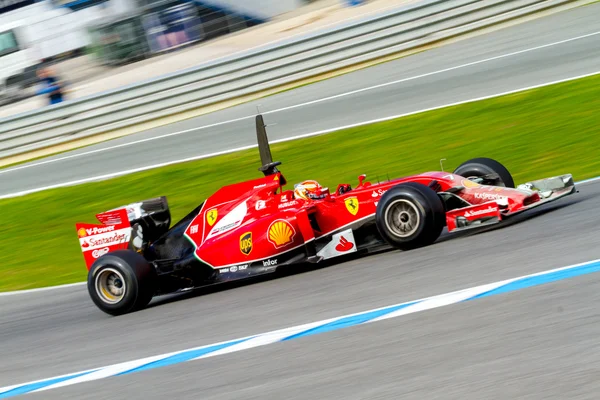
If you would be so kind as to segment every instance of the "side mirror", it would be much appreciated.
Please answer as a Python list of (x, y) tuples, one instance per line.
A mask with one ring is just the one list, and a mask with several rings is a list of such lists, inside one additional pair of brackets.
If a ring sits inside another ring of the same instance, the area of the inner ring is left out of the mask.
[(328, 187), (323, 187), (325, 188), (321, 188), (319, 192), (317, 194), (318, 199), (331, 200), (331, 195), (330, 191)]
[(366, 174), (363, 174), (358, 177), (359, 182), (359, 186), (362, 186), (364, 181), (366, 177)]

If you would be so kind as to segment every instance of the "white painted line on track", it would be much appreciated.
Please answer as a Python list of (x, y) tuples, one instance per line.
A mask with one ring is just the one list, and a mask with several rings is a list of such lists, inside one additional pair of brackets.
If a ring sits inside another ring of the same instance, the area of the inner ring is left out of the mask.
[(600, 272), (600, 259), (539, 272), (419, 299), (346, 315), (303, 324), (235, 339), (138, 359), (64, 375), (4, 387), (0, 387), (0, 399), (8, 398), (30, 393), (44, 391), (119, 376), (191, 362), (198, 362), (204, 359), (297, 339), (386, 320), (451, 305), (509, 293)]
[[(595, 72), (536, 85), (476, 98), (443, 105), (406, 113), (356, 123), (323, 130), (270, 141), (271, 145), (325, 134), (345, 129), (367, 125), (436, 110), (450, 107), (494, 98), (552, 85), (584, 78), (600, 74), (600, 70)], [(70, 181), (12, 193), (0, 196), (0, 200), (17, 197), (48, 190), (104, 180), (181, 163), (198, 160), (255, 148), (258, 145), (249, 145), (232, 149), (165, 162), (137, 168)]]
[(10, 296), (14, 295), (23, 294), (35, 293), (47, 291), (59, 289), (64, 289), (73, 287), (77, 287), (85, 284), (87, 282), (78, 282), (70, 284), (59, 285), (40, 288), (22, 290), (7, 292), (0, 292), (0, 297), (6, 296)]
[[(10, 292), (0, 292), (0, 297), (5, 296), (10, 296), (24, 294), (41, 292), (45, 291), (61, 289), (69, 288), (79, 286), (86, 284), (86, 281), (69, 284), (53, 286), (32, 289), (12, 291)], [(583, 185), (600, 181), (600, 176), (591, 178), (584, 180), (575, 182), (575, 185)]]
[[(278, 113), (352, 95), (427, 77), (497, 60), (518, 55), (579, 40), (595, 36), (600, 35), (600, 31), (529, 48), (455, 66), (418, 75), (350, 91), (294, 105), (263, 112), (263, 115)], [(121, 144), (56, 158), (35, 163), (27, 164), (0, 170), (0, 174), (2, 174), (43, 165), (103, 152), (147, 142), (166, 138), (215, 127), (248, 119), (252, 119), (256, 115), (250, 115), (203, 126), (165, 134)], [(225, 150), (228, 152), (238, 151), (245, 148), (236, 148), (238, 149)], [(203, 156), (208, 157), (224, 153), (219, 152)], [(334, 127), (331, 131), (341, 129)], [(358, 124), (364, 124), (369, 122), (362, 122)]]

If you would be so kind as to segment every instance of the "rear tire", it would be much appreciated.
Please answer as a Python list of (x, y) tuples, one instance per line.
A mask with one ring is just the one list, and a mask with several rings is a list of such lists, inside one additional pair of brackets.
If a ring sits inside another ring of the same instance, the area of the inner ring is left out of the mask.
[(412, 249), (429, 245), (437, 240), (445, 224), (445, 212), (443, 203), (435, 191), (424, 185), (413, 182), (408, 182), (397, 185), (386, 191), (377, 205), (376, 218), (376, 224), (379, 231), (384, 240), (394, 247), (404, 250)]
[(508, 169), (496, 160), (488, 158), (475, 158), (460, 164), (453, 173), (468, 179), (474, 177), (478, 178), (490, 174), (496, 174), (500, 177), (500, 181), (491, 185), (513, 188), (515, 187), (514, 181)]
[(107, 254), (101, 257), (92, 265), (88, 274), (88, 291), (92, 300), (98, 308), (108, 314), (115, 316), (137, 311), (148, 305), (156, 290), (157, 277), (155, 269), (139, 254), (130, 250), (119, 250)]

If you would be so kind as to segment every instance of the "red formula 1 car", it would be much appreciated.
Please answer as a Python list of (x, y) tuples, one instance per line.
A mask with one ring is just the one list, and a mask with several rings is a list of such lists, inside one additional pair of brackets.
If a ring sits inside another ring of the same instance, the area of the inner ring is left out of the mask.
[(300, 263), (314, 263), (354, 252), (372, 251), (388, 247), (406, 250), (433, 244), (445, 227), (452, 232), (495, 224), (518, 213), (574, 193), (575, 187), (571, 174), (529, 182), (516, 187), (509, 172), (499, 162), (486, 158), (473, 159), (462, 164), (453, 172), (431, 172), (371, 184), (361, 174), (357, 187), (341, 183), (333, 192), (310, 181), (289, 190), (284, 190), (285, 178), (277, 168), (281, 163), (272, 161), (262, 116), (258, 114), (256, 122), (263, 177), (223, 187), (172, 227), (169, 209), (165, 196), (142, 201), (96, 215), (101, 224), (76, 224), (78, 236), (88, 270), (88, 289), (93, 302), (106, 313), (117, 315), (140, 309), (146, 306), (154, 296), (272, 272), (282, 266)]

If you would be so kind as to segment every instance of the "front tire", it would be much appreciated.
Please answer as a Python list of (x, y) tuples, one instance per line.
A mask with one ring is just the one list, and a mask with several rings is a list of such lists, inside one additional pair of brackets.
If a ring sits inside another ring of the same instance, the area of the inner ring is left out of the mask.
[(500, 179), (490, 185), (495, 186), (514, 188), (515, 186), (513, 178), (507, 168), (496, 160), (488, 158), (474, 158), (463, 163), (457, 167), (453, 173), (468, 179), (479, 178), (485, 178), (486, 175), (493, 174), (497, 174)]
[(424, 185), (413, 182), (406, 182), (398, 185), (386, 191), (377, 205), (376, 218), (376, 225), (383, 239), (391, 245), (402, 250), (407, 250), (430, 245), (439, 237), (445, 224), (445, 211), (442, 201), (434, 190)]
[(157, 279), (156, 271), (141, 255), (130, 250), (119, 250), (107, 254), (101, 257), (92, 265), (88, 274), (88, 291), (92, 300), (98, 308), (108, 314), (115, 316), (124, 314), (142, 309), (150, 302), (155, 292)]

